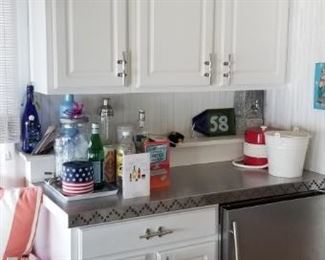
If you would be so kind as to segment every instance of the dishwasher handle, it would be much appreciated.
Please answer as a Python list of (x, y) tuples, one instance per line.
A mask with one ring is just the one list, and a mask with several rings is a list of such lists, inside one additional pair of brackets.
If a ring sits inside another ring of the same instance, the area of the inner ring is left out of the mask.
[(238, 222), (234, 221), (232, 223), (232, 228), (231, 232), (233, 236), (234, 242), (235, 258), (235, 260), (240, 260), (239, 253), (239, 249), (238, 232), (238, 228), (237, 223)]

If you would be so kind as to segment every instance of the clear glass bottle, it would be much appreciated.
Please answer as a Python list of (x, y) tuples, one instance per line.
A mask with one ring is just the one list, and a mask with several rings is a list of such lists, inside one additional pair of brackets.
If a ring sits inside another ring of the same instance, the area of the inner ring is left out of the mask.
[(117, 185), (121, 191), (122, 187), (123, 167), (123, 159), (124, 155), (133, 154), (136, 152), (135, 146), (133, 141), (132, 138), (132, 132), (128, 131), (123, 131), (121, 140), (117, 147), (116, 154), (116, 167)]
[(112, 107), (110, 104), (110, 98), (104, 98), (103, 101), (103, 105), (99, 108), (100, 126), (100, 134), (102, 142), (104, 145), (111, 144), (112, 142), (111, 129), (111, 125), (112, 117), (114, 116), (114, 112)]
[(136, 151), (139, 152), (137, 153), (144, 152), (144, 147), (143, 145), (145, 141), (149, 139), (149, 134), (145, 126), (145, 111), (140, 109), (138, 112), (138, 125), (136, 133), (134, 137), (135, 147), (136, 145)]
[(99, 128), (99, 124), (95, 123), (92, 123), (91, 130), (91, 134), (88, 151), (88, 158), (90, 162), (92, 162), (93, 167), (94, 171), (94, 188), (96, 189), (100, 189), (102, 188), (104, 184), (103, 179), (103, 172), (104, 152), (103, 145), (101, 141)]

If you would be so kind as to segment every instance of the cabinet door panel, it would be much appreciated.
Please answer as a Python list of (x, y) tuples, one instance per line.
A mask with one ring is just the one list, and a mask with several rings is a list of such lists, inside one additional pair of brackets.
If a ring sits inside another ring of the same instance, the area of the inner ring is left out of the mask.
[(209, 243), (195, 245), (188, 247), (184, 247), (172, 250), (168, 250), (157, 253), (157, 259), (160, 260), (213, 260), (217, 259), (217, 255), (216, 251), (217, 245), (214, 241)]
[(195, 0), (191, 1), (181, 0), (138, 0), (137, 5), (138, 10), (137, 33), (139, 59), (138, 64), (139, 76), (137, 85), (154, 87), (157, 86), (206, 86), (210, 84), (209, 77), (205, 77), (204, 73), (208, 71), (208, 66), (203, 63), (209, 59), (209, 55), (212, 51), (213, 37), (214, 1), (208, 0)]
[(285, 82), (287, 43), (288, 11), (288, 0), (234, 0), (227, 2), (230, 14), (227, 18), (228, 37), (225, 45), (227, 50), (225, 53), (224, 61), (228, 60), (228, 54), (231, 54), (231, 60), (232, 62), (230, 83), (225, 77), (225, 84), (229, 83), (233, 85), (244, 84), (280, 84)]
[(53, 1), (54, 20), (57, 49), (56, 57), (57, 61), (57, 84), (60, 88), (89, 87), (100, 87), (123, 86), (123, 80), (117, 76), (118, 69), (117, 60), (122, 58), (122, 52), (126, 51), (127, 31), (126, 0), (110, 0), (106, 1), (96, 0), (68, 0), (66, 1)]

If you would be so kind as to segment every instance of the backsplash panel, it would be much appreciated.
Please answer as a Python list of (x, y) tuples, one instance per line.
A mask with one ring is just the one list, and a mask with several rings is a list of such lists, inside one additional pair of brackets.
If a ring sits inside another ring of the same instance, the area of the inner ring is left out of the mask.
[[(106, 95), (94, 95), (90, 96), (82, 95), (76, 95), (76, 100), (82, 102), (85, 106), (85, 113), (89, 115), (91, 121), (96, 120), (95, 114), (102, 101), (102, 98), (107, 96), (111, 98), (111, 103), (115, 113), (112, 125), (115, 128), (118, 124), (125, 123), (136, 123), (138, 110), (139, 108), (146, 110), (146, 122), (150, 133), (157, 134), (166, 134), (174, 130), (182, 133), (189, 137), (191, 133), (191, 118), (206, 109), (213, 108), (225, 108), (234, 107), (234, 92), (211, 92), (209, 93), (190, 93), (136, 94)], [(59, 120), (58, 109), (63, 96), (49, 96), (38, 94), (37, 99), (40, 104), (40, 117), (44, 131), (50, 124), (59, 125)]]
[(265, 91), (262, 90), (258, 91), (239, 91), (235, 92), (234, 99), (234, 105), (236, 117), (236, 122), (237, 134), (242, 135), (247, 128), (260, 126), (264, 124), (264, 99)]

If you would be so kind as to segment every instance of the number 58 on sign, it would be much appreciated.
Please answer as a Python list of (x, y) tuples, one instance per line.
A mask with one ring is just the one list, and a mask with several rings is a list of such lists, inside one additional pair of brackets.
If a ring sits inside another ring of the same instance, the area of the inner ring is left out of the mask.
[(224, 109), (209, 109), (204, 111), (193, 118), (192, 121), (193, 129), (198, 132), (208, 136), (236, 135), (235, 113), (233, 108), (226, 108)]

